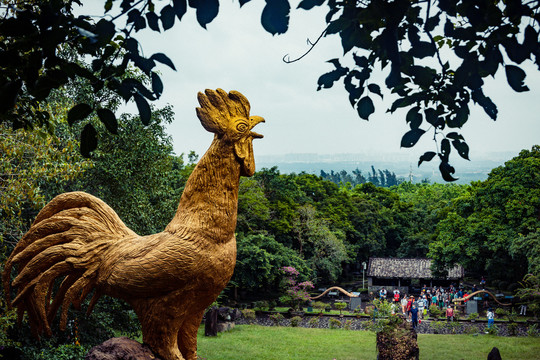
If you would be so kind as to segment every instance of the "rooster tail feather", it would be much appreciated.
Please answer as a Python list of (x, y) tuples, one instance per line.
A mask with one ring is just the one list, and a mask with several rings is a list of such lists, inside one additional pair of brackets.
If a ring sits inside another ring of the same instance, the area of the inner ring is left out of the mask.
[[(60, 194), (46, 205), (40, 212), (29, 230), (18, 243), (5, 265), (2, 281), (9, 306), (16, 305), (19, 319), (27, 312), (34, 336), (42, 333), (51, 334), (51, 323), (61, 306), (60, 327), (63, 331), (67, 324), (68, 309), (71, 304), (78, 308), (90, 292), (96, 288), (99, 270), (107, 253), (123, 238), (137, 235), (126, 226), (109, 206), (101, 200), (91, 195), (81, 192)], [(57, 291), (53, 293), (55, 279), (64, 278)], [(16, 298), (11, 302), (10, 285), (17, 288)], [(99, 292), (97, 288), (91, 303), (90, 312), (99, 297)], [(19, 272), (11, 284), (11, 274), (15, 265)]]

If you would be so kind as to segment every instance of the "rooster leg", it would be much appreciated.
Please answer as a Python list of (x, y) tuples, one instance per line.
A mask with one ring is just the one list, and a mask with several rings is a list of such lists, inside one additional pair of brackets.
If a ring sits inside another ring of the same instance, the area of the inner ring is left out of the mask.
[(182, 354), (186, 360), (197, 360), (197, 332), (199, 327), (201, 323), (204, 312), (204, 310), (187, 317), (184, 321), (181, 328), (178, 333), (178, 345), (180, 350)]
[(135, 299), (135, 301), (130, 302), (138, 316), (142, 329), (144, 343), (150, 346), (154, 353), (164, 360), (185, 360), (179, 349), (177, 341), (177, 335), (183, 318), (185, 313), (179, 304), (178, 299), (174, 297), (170, 298), (164, 297), (165, 298), (144, 299)]

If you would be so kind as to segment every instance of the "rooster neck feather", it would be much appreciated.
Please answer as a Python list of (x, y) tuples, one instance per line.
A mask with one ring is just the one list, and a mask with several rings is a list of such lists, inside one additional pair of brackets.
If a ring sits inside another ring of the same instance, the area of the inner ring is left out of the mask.
[(187, 182), (176, 213), (174, 217), (165, 230), (172, 233), (182, 233), (186, 230), (190, 233), (195, 233), (206, 239), (210, 239), (217, 243), (227, 242), (233, 237), (237, 219), (238, 191), (241, 166), (234, 153), (232, 144), (221, 139), (216, 136), (211, 145), (194, 169)]

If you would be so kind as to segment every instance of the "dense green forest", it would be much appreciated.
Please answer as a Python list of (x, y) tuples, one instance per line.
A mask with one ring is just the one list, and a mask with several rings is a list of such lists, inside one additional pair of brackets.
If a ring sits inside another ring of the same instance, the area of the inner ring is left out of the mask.
[[(514, 288), (527, 272), (539, 273), (540, 265), (540, 145), (524, 151), (503, 166), (492, 170), (487, 180), (466, 185), (399, 182), (396, 186), (383, 187), (368, 181), (357, 184), (334, 182), (314, 174), (282, 174), (277, 167), (261, 169), (251, 178), (241, 178), (237, 232), (237, 263), (234, 276), (227, 293), (232, 296), (234, 286), (239, 294), (270, 294), (278, 289), (281, 278), (280, 267), (293, 266), (306, 278), (320, 285), (338, 283), (348, 279), (371, 256), (408, 257), (431, 257), (439, 270), (456, 263), (463, 264), (469, 276), (485, 275), (490, 282), (498, 282), (508, 288)], [(171, 137), (164, 130), (173, 117), (171, 108), (153, 109), (151, 125), (145, 127), (134, 115), (120, 117), (116, 136), (104, 135), (93, 157), (87, 160), (78, 153), (77, 128), (69, 127), (61, 114), (66, 105), (63, 97), (50, 110), (58, 112), (51, 136), (43, 131), (13, 130), (7, 126), (1, 126), (0, 159), (0, 261), (5, 259), (43, 206), (59, 193), (76, 190), (86, 191), (103, 199), (114, 208), (125, 223), (139, 234), (160, 232), (173, 216), (186, 181), (198, 158), (196, 154), (174, 155)], [(80, 336), (88, 346), (114, 336), (115, 331), (136, 331), (137, 323), (126, 305), (114, 299), (104, 298), (89, 318), (74, 309), (71, 317), (77, 320), (69, 331), (50, 341), (50, 351), (58, 351), (57, 344), (71, 343)], [(2, 300), (0, 336), (6, 341), (15, 338), (31, 351), (43, 348), (24, 335), (25, 329), (11, 328), (15, 316)], [(103, 126), (97, 119), (91, 119), (96, 127)]]

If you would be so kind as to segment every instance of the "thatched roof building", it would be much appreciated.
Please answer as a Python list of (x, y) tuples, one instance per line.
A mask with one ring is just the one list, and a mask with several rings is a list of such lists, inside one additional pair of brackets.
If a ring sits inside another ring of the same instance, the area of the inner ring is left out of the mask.
[[(371, 277), (391, 279), (440, 279), (433, 276), (430, 268), (431, 266), (431, 260), (426, 258), (370, 258), (367, 271), (367, 276)], [(456, 280), (464, 278), (464, 271), (462, 266), (456, 265), (453, 269), (449, 270), (446, 280)]]
[(390, 291), (394, 289), (398, 289), (402, 292), (408, 293), (417, 289), (423, 284), (432, 285), (447, 286), (454, 282), (459, 282), (464, 276), (464, 270), (462, 266), (457, 265), (448, 271), (448, 276), (443, 278), (433, 276), (431, 269), (431, 260), (424, 258), (370, 258), (367, 270), (368, 287), (370, 291), (376, 291), (383, 287)]

